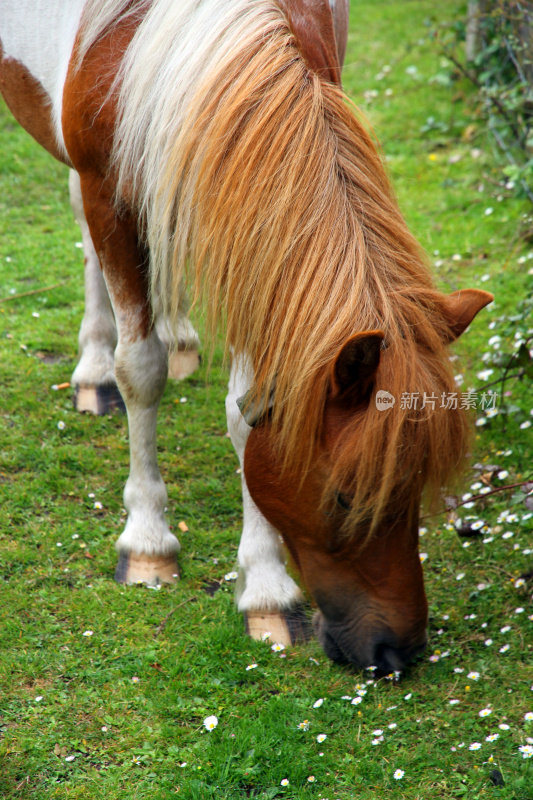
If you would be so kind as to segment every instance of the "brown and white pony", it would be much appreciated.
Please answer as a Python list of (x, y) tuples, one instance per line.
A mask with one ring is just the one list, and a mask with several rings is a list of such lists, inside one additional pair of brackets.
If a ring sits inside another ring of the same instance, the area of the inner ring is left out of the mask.
[[(471, 289), (443, 296), (434, 287), (423, 256), (399, 212), (375, 145), (356, 117), (339, 87), (346, 38), (347, 0), (147, 0), (2, 0), (0, 87), (15, 116), (39, 142), (78, 173), (84, 213), (118, 328), (113, 370), (127, 408), (132, 466), (124, 494), (129, 519), (118, 543), (118, 581), (171, 581), (177, 576), (176, 553), (180, 545), (165, 521), (166, 491), (157, 467), (155, 435), (157, 409), (166, 379), (167, 353), (153, 322), (159, 314), (175, 326), (183, 315), (183, 284), (186, 280), (208, 311), (208, 335), (222, 318), (233, 363), (227, 405), (229, 429), (243, 467), (244, 528), (239, 550), (239, 606), (253, 635), (296, 636), (300, 590), (285, 570), (279, 532), (319, 609), (314, 627), (329, 657), (387, 671), (404, 667), (425, 646), (427, 611), (418, 547), (418, 513), (423, 490), (434, 496), (459, 467), (467, 449), (467, 425), (463, 411), (440, 408), (438, 399), (455, 389), (447, 348), (492, 296)], [(402, 393), (433, 400), (412, 409), (398, 401)], [(384, 411), (376, 399), (381, 390), (397, 399)], [(276, 630), (283, 617), (290, 629)]]

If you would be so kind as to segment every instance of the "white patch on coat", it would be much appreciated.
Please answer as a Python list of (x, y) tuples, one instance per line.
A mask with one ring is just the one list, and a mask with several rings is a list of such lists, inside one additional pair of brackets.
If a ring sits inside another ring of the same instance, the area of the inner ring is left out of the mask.
[(51, 101), (54, 126), (58, 143), (64, 153), (66, 152), (61, 127), (62, 97), (68, 67), (85, 0), (9, 0), (2, 0), (0, 8), (0, 37), (5, 56), (22, 63), (44, 88)]

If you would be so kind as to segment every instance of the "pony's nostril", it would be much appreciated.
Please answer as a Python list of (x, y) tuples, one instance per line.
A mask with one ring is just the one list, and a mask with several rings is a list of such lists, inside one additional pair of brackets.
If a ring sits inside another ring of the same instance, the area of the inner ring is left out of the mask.
[(388, 673), (396, 671), (400, 671), (406, 666), (407, 662), (400, 649), (394, 648), (386, 644), (382, 645), (378, 645), (375, 649), (374, 660), (373, 662), (380, 672)]
[(402, 670), (416, 658), (425, 648), (425, 643), (419, 646), (411, 647), (400, 647), (393, 645), (389, 642), (382, 642), (376, 644), (374, 648), (374, 664), (377, 668), (379, 672), (386, 674), (393, 672)]

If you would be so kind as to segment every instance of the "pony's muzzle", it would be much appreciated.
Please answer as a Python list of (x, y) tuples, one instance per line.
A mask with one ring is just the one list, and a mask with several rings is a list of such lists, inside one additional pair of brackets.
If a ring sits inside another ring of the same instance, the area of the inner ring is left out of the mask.
[(400, 643), (394, 633), (388, 628), (365, 635), (354, 636), (350, 634), (349, 626), (344, 627), (338, 624), (330, 625), (322, 612), (317, 611), (313, 618), (313, 629), (327, 656), (336, 663), (345, 664), (350, 664), (358, 668), (374, 668), (376, 675), (387, 675), (391, 673), (401, 671), (414, 661), (425, 649), (427, 642), (426, 632), (416, 642)]

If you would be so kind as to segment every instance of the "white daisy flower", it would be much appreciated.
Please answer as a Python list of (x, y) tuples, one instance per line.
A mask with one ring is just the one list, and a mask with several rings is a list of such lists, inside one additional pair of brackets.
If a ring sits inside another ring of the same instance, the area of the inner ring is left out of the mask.
[(489, 378), (493, 373), (493, 369), (488, 368), (477, 373), (477, 378), (480, 380), (485, 381), (489, 379)]
[(210, 715), (204, 719), (203, 723), (206, 730), (211, 731), (215, 729), (217, 727), (218, 723), (218, 718), (214, 715)]

